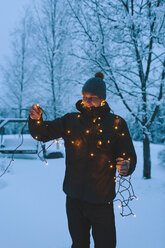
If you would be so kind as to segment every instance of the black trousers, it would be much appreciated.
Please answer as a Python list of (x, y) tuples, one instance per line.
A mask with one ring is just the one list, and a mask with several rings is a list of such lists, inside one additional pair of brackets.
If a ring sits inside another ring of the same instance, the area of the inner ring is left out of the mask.
[(81, 201), (67, 196), (66, 201), (66, 206), (68, 221), (69, 230), (72, 240), (72, 248), (90, 248), (90, 230), (92, 227), (92, 235), (94, 240), (95, 248), (116, 248), (116, 233), (114, 216), (113, 203), (107, 204), (94, 204)]

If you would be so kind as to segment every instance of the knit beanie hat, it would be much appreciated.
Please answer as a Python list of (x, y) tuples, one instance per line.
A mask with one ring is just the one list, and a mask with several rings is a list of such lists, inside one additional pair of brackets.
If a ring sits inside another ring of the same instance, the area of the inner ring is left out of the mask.
[(95, 77), (93, 77), (87, 80), (84, 85), (82, 89), (82, 93), (87, 92), (97, 96), (100, 97), (100, 98), (105, 100), (106, 98), (106, 86), (104, 80), (103, 82), (104, 77), (103, 73), (99, 72), (98, 71), (95, 75)]

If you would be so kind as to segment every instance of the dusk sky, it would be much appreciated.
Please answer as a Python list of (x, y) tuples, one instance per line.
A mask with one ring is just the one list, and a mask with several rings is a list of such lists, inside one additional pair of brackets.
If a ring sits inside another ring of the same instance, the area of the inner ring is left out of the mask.
[(24, 7), (26, 6), (32, 2), (32, 0), (4, 0), (6, 1), (1, 0), (0, 3), (0, 64), (3, 60), (4, 56), (8, 56), (10, 53), (10, 34), (13, 30), (14, 27), (21, 17), (21, 13)]

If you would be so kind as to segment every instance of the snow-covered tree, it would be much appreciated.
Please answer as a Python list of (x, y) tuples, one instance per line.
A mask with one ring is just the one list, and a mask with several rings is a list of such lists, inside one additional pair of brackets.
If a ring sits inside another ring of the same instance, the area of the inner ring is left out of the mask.
[(23, 109), (28, 107), (30, 102), (30, 97), (32, 90), (32, 86), (35, 80), (36, 65), (33, 58), (31, 54), (31, 35), (32, 29), (31, 31), (32, 26), (30, 14), (29, 9), (26, 9), (25, 13), (23, 17), (20, 21), (18, 25), (12, 33), (11, 36), (11, 55), (4, 63), (1, 68), (3, 76), (2, 85), (5, 92), (5, 97), (7, 104), (9, 108), (13, 108), (18, 110), (18, 117), (21, 118)]
[(165, 16), (164, 12), (165, 8), (165, 2), (162, 0), (115, 0), (106, 0), (102, 1), (98, 0), (84, 0), (82, 1), (66, 0), (71, 9), (77, 30), (75, 36), (77, 39), (80, 53), (74, 55), (90, 63), (91, 67), (95, 71), (99, 69), (105, 73), (108, 90), (113, 88), (114, 94), (118, 95), (126, 108), (139, 124), (143, 134), (143, 154), (144, 168), (143, 175), (146, 179), (151, 177), (150, 142), (150, 127), (154, 121), (163, 97), (163, 90), (165, 71)]
[(35, 2), (33, 11), (34, 23), (35, 23), (33, 36), (35, 45), (35, 51), (34, 55), (38, 61), (40, 67), (38, 73), (39, 77), (38, 82), (39, 87), (42, 87), (43, 94), (46, 102), (45, 104), (49, 110), (51, 114), (51, 118), (55, 118), (62, 112), (63, 112), (59, 106), (62, 105), (63, 98), (67, 91), (66, 83), (67, 79), (67, 74), (66, 57), (65, 59), (66, 51), (67, 29), (67, 18), (63, 4), (63, 1), (55, 0), (39, 0)]

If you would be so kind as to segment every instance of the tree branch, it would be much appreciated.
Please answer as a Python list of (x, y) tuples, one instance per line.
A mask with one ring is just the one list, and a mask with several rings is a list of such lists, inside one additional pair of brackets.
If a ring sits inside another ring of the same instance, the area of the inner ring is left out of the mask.
[[(163, 87), (165, 76), (165, 58), (164, 60), (162, 74), (162, 78), (160, 86), (158, 99), (158, 103), (160, 103), (161, 98), (162, 100), (163, 92)], [(151, 125), (154, 120), (159, 108), (159, 105), (161, 104), (156, 104), (156, 106), (150, 119), (149, 123), (146, 125), (147, 129), (149, 129)]]

